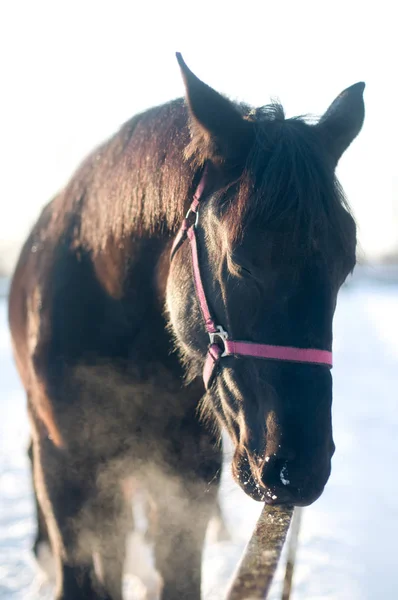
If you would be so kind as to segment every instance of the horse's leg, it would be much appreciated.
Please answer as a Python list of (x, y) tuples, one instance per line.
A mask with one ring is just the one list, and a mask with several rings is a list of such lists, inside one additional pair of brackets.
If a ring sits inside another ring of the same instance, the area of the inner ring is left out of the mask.
[(73, 462), (67, 451), (55, 447), (48, 438), (38, 436), (34, 441), (33, 456), (35, 485), (39, 502), (45, 516), (50, 538), (56, 566), (56, 600), (67, 600), (88, 598), (92, 599), (101, 597), (95, 593), (93, 578), (94, 572), (90, 549), (84, 547), (82, 537), (84, 533), (79, 522), (85, 506), (90, 496), (90, 478), (84, 476), (72, 467)]
[(34, 472), (33, 442), (31, 440), (29, 444), (28, 453), (30, 464), (32, 479), (32, 485), (37, 529), (33, 547), (33, 551), (38, 565), (49, 581), (55, 582), (55, 566), (47, 527), (44, 514), (38, 501), (35, 483)]
[(131, 501), (131, 497), (125, 495), (122, 482), (117, 476), (113, 476), (111, 468), (97, 480), (98, 495), (91, 509), (96, 524), (95, 531), (95, 544), (94, 561), (97, 574), (104, 588), (113, 600), (122, 600), (122, 590), (123, 572), (126, 554), (126, 545), (127, 535), (134, 527)]
[(225, 517), (224, 517), (220, 502), (220, 498), (217, 498), (215, 518), (216, 522), (216, 538), (217, 542), (227, 541), (231, 541), (231, 536), (226, 523)]
[(162, 600), (201, 600), (201, 574), (202, 552), (208, 523), (214, 513), (217, 489), (216, 484), (205, 494), (202, 486), (198, 486), (201, 492), (194, 486), (190, 489), (182, 481), (180, 486), (166, 483), (161, 496), (157, 495), (158, 519), (155, 537), (155, 555), (156, 565), (163, 579), (163, 587)]
[[(121, 530), (118, 493), (103, 495), (103, 486), (98, 487), (98, 465), (87, 456), (72, 456), (70, 451), (55, 447), (47, 437), (37, 435), (34, 441), (35, 484), (40, 504), (45, 515), (56, 565), (56, 600), (122, 600), (123, 539), (119, 539)], [(119, 541), (122, 551), (116, 550)]]

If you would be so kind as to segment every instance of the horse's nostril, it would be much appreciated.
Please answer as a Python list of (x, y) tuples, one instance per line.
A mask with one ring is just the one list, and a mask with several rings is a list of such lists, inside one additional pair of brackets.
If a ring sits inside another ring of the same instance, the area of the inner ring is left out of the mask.
[(291, 477), (289, 471), (289, 466), (292, 462), (285, 458), (281, 458), (273, 456), (266, 456), (261, 467), (261, 480), (263, 484), (271, 486), (283, 486), (288, 487), (291, 483)]
[(290, 476), (288, 472), (288, 465), (286, 461), (284, 465), (281, 469), (280, 474), (280, 478), (281, 482), (284, 486), (288, 486), (290, 484), (290, 480), (289, 478)]

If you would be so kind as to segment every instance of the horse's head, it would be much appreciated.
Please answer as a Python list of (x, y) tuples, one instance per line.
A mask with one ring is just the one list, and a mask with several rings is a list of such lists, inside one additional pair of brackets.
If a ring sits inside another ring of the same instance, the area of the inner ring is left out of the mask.
[[(186, 87), (191, 129), (191, 142), (186, 151), (187, 158), (197, 165), (202, 191), (196, 234), (201, 281), (213, 321), (228, 331), (229, 339), (286, 347), (332, 351), (332, 324), (338, 291), (355, 264), (356, 228), (334, 174), (339, 158), (361, 129), (364, 116), (363, 84), (357, 84), (342, 92), (318, 123), (308, 124), (302, 119), (285, 119), (279, 104), (255, 110), (233, 104), (198, 79), (179, 58)], [(310, 504), (319, 497), (329, 477), (334, 449), (331, 418), (332, 384), (330, 369), (320, 363), (262, 359), (231, 353), (219, 360), (213, 372), (202, 406), (203, 414), (216, 416), (229, 432), (234, 443), (233, 475), (244, 491), (254, 498), (271, 503)], [(174, 333), (192, 376), (202, 376), (209, 340), (195, 283), (190, 243), (184, 241), (174, 254), (168, 279), (167, 302)], [(225, 342), (216, 336), (215, 341), (222, 353)]]

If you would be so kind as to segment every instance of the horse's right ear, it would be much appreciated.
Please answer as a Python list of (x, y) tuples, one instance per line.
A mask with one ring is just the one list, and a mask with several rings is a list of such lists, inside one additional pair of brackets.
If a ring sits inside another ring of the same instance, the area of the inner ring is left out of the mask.
[(243, 165), (254, 139), (254, 131), (252, 123), (244, 119), (237, 109), (234, 104), (199, 79), (187, 66), (180, 53), (175, 53), (180, 66), (186, 90), (186, 98), (190, 115), (191, 142), (186, 151), (187, 156), (195, 159), (198, 163), (202, 163), (209, 159), (219, 163), (225, 163), (234, 166)]

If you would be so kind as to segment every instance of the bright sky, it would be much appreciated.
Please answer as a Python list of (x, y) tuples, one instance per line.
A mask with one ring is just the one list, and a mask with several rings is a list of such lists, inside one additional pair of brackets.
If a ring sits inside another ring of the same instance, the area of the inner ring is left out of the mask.
[(398, 171), (395, 141), (398, 135), (395, 111), (398, 90), (396, 68), (398, 57), (394, 3), (387, 0), (370, 3), (349, 0), (286, 2), (211, 0), (154, 2), (70, 0), (14, 0), (0, 4), (0, 241), (19, 239), (26, 235), (40, 208), (68, 179), (84, 155), (136, 112), (184, 93), (174, 52), (180, 50), (192, 70), (209, 84), (232, 98), (262, 106), (275, 96), (282, 101), (289, 116), (304, 113), (321, 114), (342, 89), (360, 80), (367, 83), (365, 94), (367, 114), (363, 131), (341, 160), (338, 172), (359, 224), (361, 245), (368, 256), (384, 252), (398, 242)]

